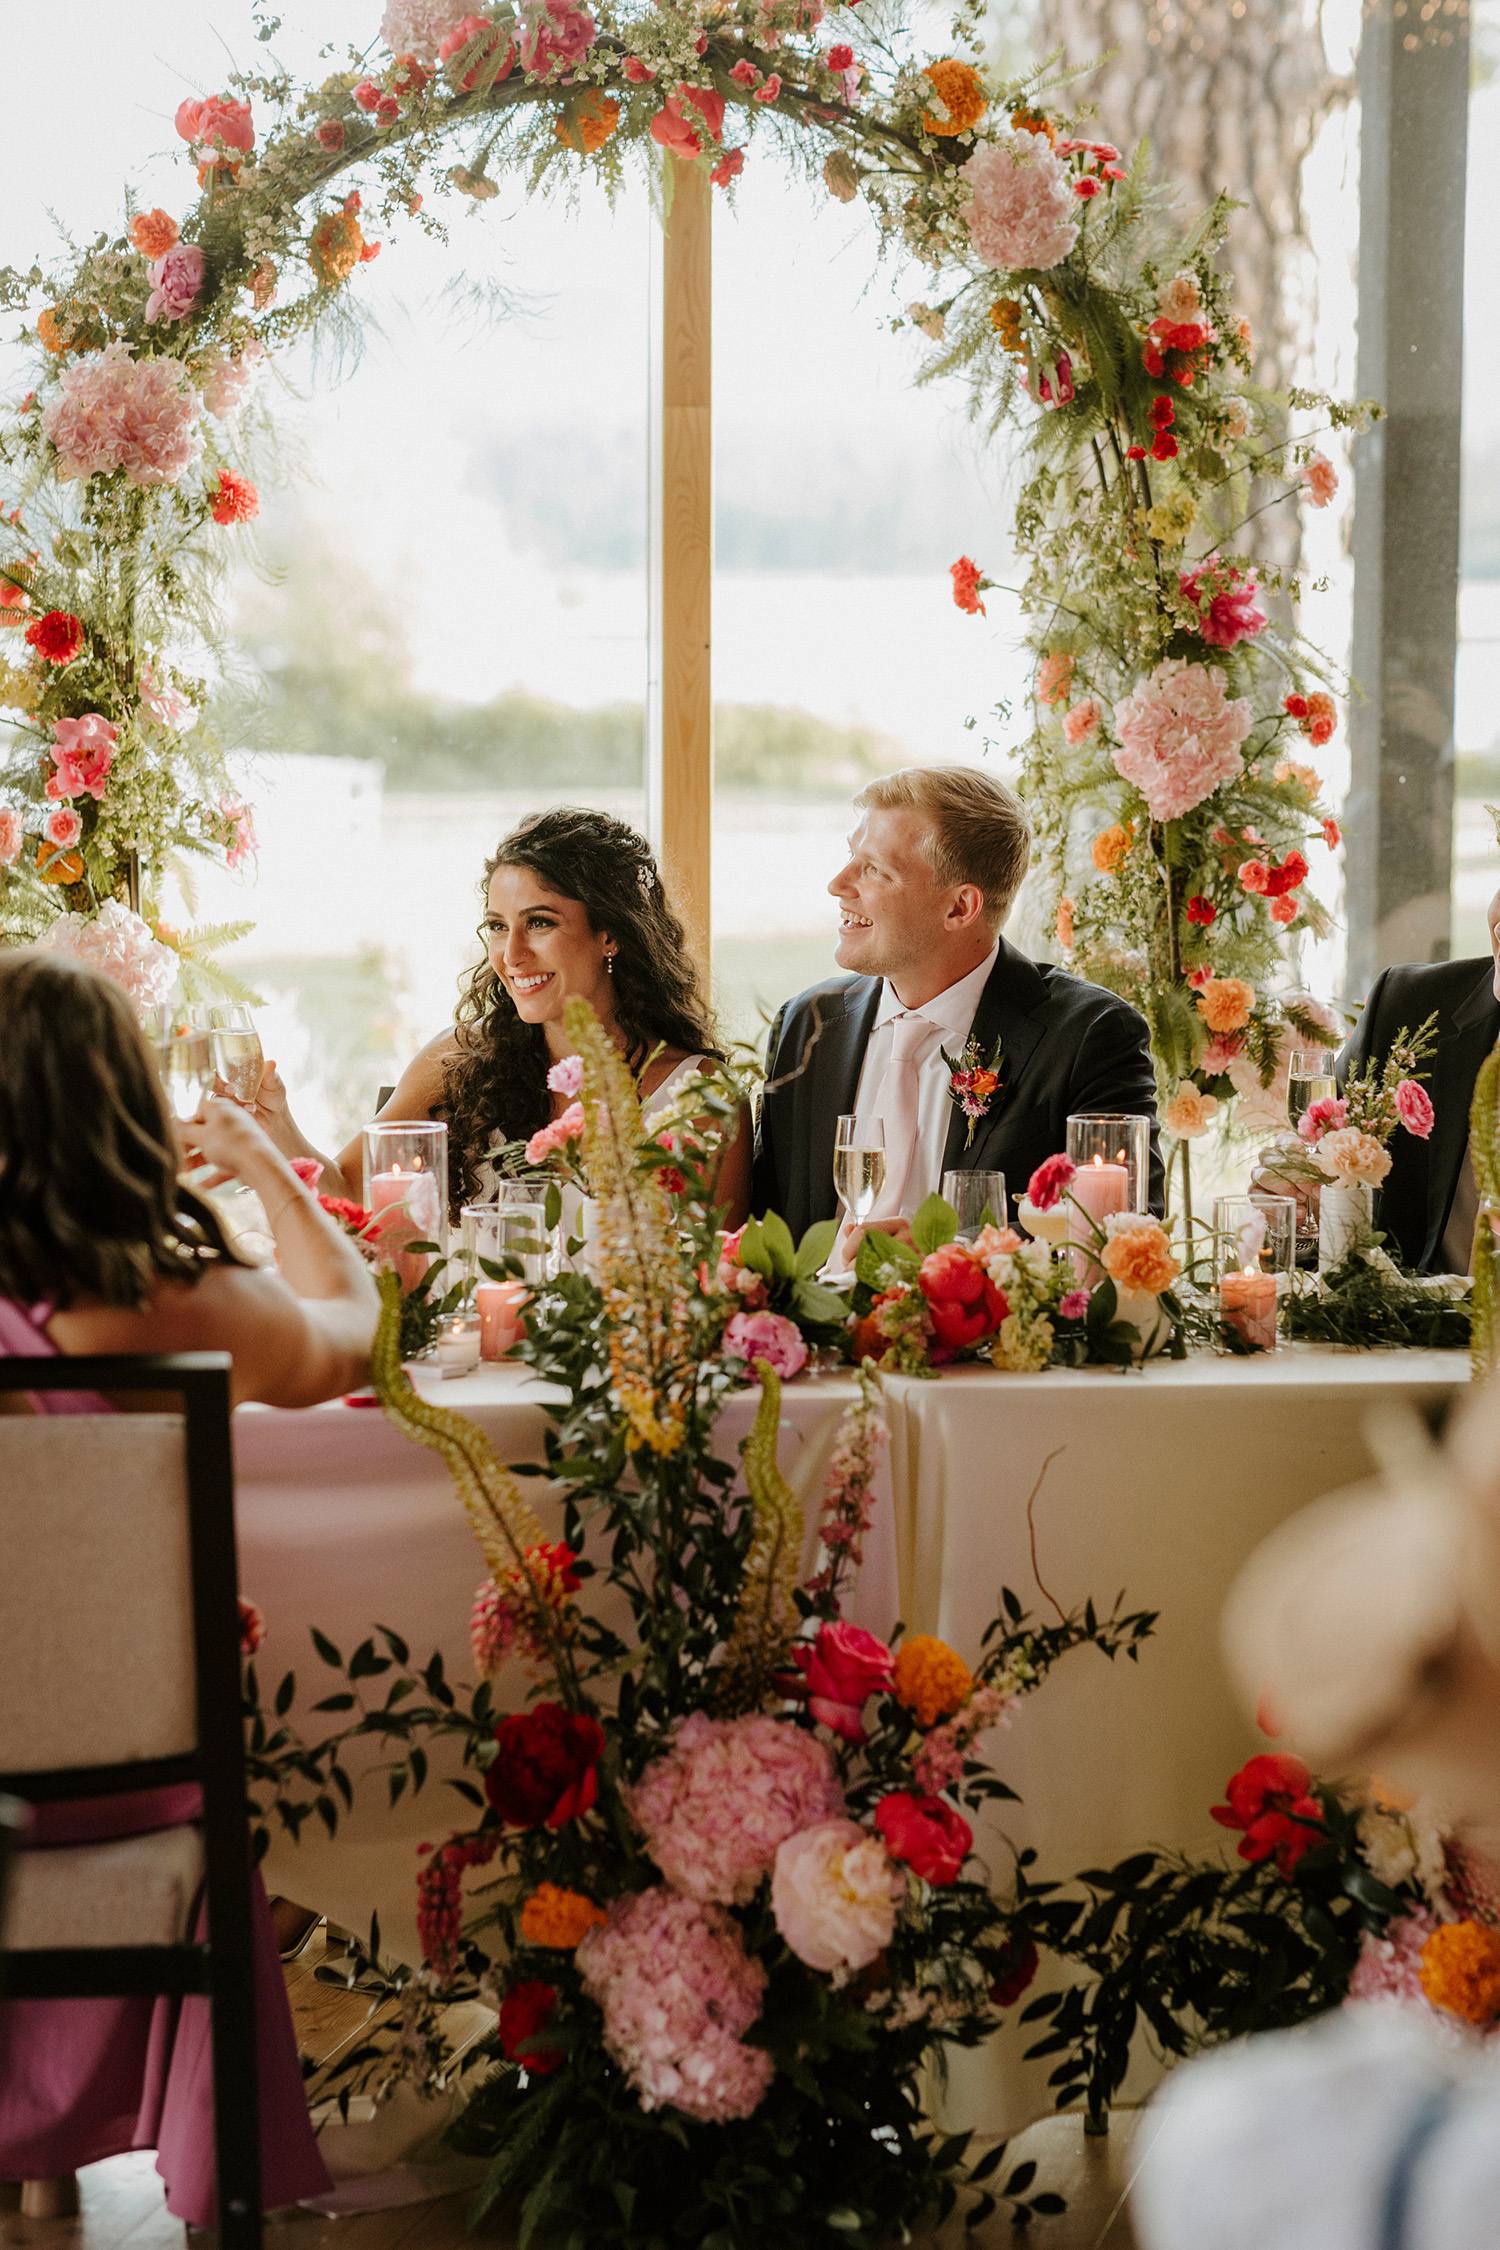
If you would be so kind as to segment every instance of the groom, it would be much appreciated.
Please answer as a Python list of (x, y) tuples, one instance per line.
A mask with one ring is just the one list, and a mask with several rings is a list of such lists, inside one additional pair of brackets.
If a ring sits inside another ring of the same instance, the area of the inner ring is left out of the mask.
[[(874, 781), (858, 797), (848, 863), (828, 886), (842, 909), (836, 960), (849, 974), (815, 986), (784, 1005), (772, 1028), (756, 1147), (751, 1208), (781, 1213), (796, 1236), (839, 1209), (833, 1182), (835, 1123), (841, 1113), (884, 1123), (887, 1169), (870, 1224), (908, 1220), (948, 1169), (1003, 1170), (1014, 1203), (1039, 1162), (1065, 1148), (1067, 1116), (1081, 1112), (1139, 1114), (1153, 1118), (1151, 1206), (1162, 1209), (1154, 1078), (1145, 1021), (1117, 995), (1012, 949), (999, 933), (1028, 867), (1031, 839), (1027, 813), (1009, 788), (976, 769), (911, 767)], [(969, 1045), (987, 1068), (998, 1044), (998, 1085), (972, 1129), (953, 1095), (947, 1055), (959, 1063)], [(841, 1239), (834, 1264), (850, 1262), (853, 1241)]]

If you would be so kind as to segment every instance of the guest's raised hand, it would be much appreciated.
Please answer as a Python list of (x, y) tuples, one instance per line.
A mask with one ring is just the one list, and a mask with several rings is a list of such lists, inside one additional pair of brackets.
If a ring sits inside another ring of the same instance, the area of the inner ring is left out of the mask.
[(210, 1167), (194, 1179), (193, 1185), (200, 1190), (212, 1189), (242, 1178), (245, 1165), (271, 1153), (264, 1132), (255, 1122), (248, 1107), (229, 1097), (215, 1094), (206, 1099), (195, 1116), (176, 1126), (185, 1163), (192, 1168)]
[(828, 1269), (834, 1273), (853, 1271), (861, 1243), (867, 1234), (877, 1233), (911, 1246), (913, 1240), (909, 1221), (903, 1217), (896, 1217), (859, 1222), (846, 1218), (841, 1226), (828, 1262)]

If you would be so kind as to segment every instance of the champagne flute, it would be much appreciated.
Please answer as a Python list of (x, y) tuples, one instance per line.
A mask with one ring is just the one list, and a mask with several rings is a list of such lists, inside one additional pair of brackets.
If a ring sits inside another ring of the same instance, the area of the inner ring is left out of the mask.
[(867, 1220), (884, 1184), (886, 1165), (883, 1121), (877, 1119), (863, 1123), (854, 1115), (842, 1115), (837, 1118), (833, 1167), (835, 1189), (848, 1218), (858, 1225)]
[(155, 1048), (170, 1107), (179, 1121), (186, 1121), (197, 1115), (203, 1101), (212, 1088), (214, 1069), (211, 1035), (191, 1014), (179, 1014), (173, 1023), (169, 1036)]
[(213, 1005), (209, 1012), (214, 1060), (219, 1076), (235, 1099), (246, 1106), (253, 1105), (264, 1073), (263, 1048), (248, 1006), (241, 1004)]
[(1290, 1125), (1295, 1132), (1313, 1101), (1335, 1098), (1337, 1093), (1333, 1053), (1328, 1049), (1292, 1050), (1289, 1059), (1287, 1090), (1287, 1112)]

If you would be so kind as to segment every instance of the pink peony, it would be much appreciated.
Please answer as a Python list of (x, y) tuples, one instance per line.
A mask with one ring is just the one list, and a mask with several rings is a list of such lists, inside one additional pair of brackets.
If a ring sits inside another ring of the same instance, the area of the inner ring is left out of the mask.
[(775, 2073), (768, 2053), (743, 2045), (742, 2036), (760, 2016), (767, 1979), (762, 1963), (746, 1956), (739, 1926), (723, 1906), (680, 1897), (663, 1886), (612, 1900), (607, 1923), (587, 1930), (574, 1956), (585, 1990), (603, 2011), (605, 2049), (630, 2080), (645, 2111), (667, 2106), (707, 2122), (721, 2123), (752, 2115)]
[(48, 812), (42, 824), (42, 833), (47, 843), (59, 849), (69, 849), (79, 841), (82, 833), (81, 818), (71, 805), (61, 805)]
[(584, 1115), (581, 1103), (574, 1102), (562, 1115), (534, 1133), (526, 1144), (526, 1159), (529, 1164), (540, 1165), (546, 1162), (570, 1140), (581, 1136), (584, 1128)]
[(254, 135), (250, 104), (215, 95), (199, 101), (188, 100), (179, 105), (175, 120), (178, 134), (192, 145), (200, 167), (222, 161), (233, 167), (254, 148)]
[(1387, 1923), (1386, 1935), (1380, 1939), (1367, 1931), (1362, 1935), (1360, 1956), (1351, 1977), (1345, 2004), (1392, 2000), (1428, 2007), (1420, 1976), (1422, 1947), (1437, 1925), (1426, 1907), (1417, 1907)]
[(781, 1315), (766, 1311), (740, 1311), (731, 1318), (724, 1331), (723, 1348), (727, 1355), (752, 1363), (758, 1359), (767, 1361), (774, 1373), (785, 1379), (796, 1375), (807, 1362), (807, 1347), (795, 1323)]
[(1116, 728), (1121, 743), (1112, 756), (1118, 772), (1140, 790), (1153, 821), (1179, 818), (1242, 770), (1240, 747), (1251, 729), (1252, 711), (1246, 699), (1226, 700), (1223, 674), (1215, 667), (1166, 660), (1116, 708)]
[(0, 805), (0, 866), (10, 865), (14, 863), (19, 854), (24, 835), (24, 825), (20, 815), (12, 807)]
[(1344, 1184), (1381, 1185), (1391, 1169), (1391, 1157), (1373, 1136), (1355, 1128), (1347, 1127), (1325, 1134), (1317, 1144), (1317, 1160), (1321, 1168), (1332, 1178)]
[(42, 431), (57, 451), (56, 473), (62, 481), (110, 474), (123, 468), (129, 483), (141, 487), (174, 484), (203, 451), (203, 439), (199, 433), (200, 403), (177, 362), (163, 358), (134, 362), (124, 342), (115, 342), (81, 360), (63, 374), (59, 394), (42, 413)]
[(40, 946), (78, 959), (103, 972), (124, 989), (138, 1010), (163, 1005), (171, 994), (179, 972), (179, 955), (155, 938), (145, 921), (117, 900), (110, 899), (94, 918), (70, 913), (58, 918), (38, 942)]
[(1347, 1101), (1343, 1098), (1324, 1097), (1312, 1102), (1304, 1113), (1297, 1126), (1298, 1135), (1308, 1143), (1315, 1144), (1329, 1132), (1344, 1128), (1347, 1117)]
[(597, 38), (597, 26), (592, 16), (569, 0), (528, 0), (523, 10), (524, 28), (519, 45), (523, 67), (534, 76), (574, 69)]
[(780, 1845), (798, 1831), (843, 1813), (843, 1794), (827, 1749), (814, 1735), (788, 1722), (758, 1715), (719, 1722), (696, 1710), (680, 1725), (669, 1749), (646, 1766), (638, 1782), (625, 1793), (628, 1810), (668, 1884), (685, 1897), (727, 1905), (746, 1905), (772, 1868)]
[(1027, 1199), (1037, 1211), (1051, 1210), (1070, 1186), (1076, 1174), (1076, 1165), (1064, 1153), (1048, 1158), (1032, 1172), (1027, 1187)]
[(503, 79), (514, 65), (515, 44), (507, 45), (503, 58), (496, 62), (501, 43), (499, 30), (486, 19), (472, 14), (465, 14), (451, 27), (438, 48), (438, 61), (448, 63), (468, 50), (472, 42), (476, 42), (469, 66), (458, 82), (462, 91), (473, 91), (483, 75), (487, 82)]
[(565, 1096), (572, 1102), (582, 1093), (583, 1067), (581, 1057), (575, 1054), (563, 1058), (551, 1066), (547, 1075), (547, 1083), (549, 1090)]
[(1242, 639), (1257, 636), (1269, 622), (1265, 613), (1256, 605), (1257, 583), (1253, 576), (1242, 579), (1238, 571), (1211, 558), (1194, 570), (1179, 575), (1179, 592), (1198, 614), (1194, 629), (1212, 646), (1229, 649)]
[(1415, 1080), (1407, 1079), (1399, 1083), (1395, 1096), (1398, 1118), (1407, 1131), (1417, 1138), (1424, 1140), (1430, 1138), (1435, 1122), (1435, 1111), (1430, 1098), (1424, 1088)]
[(90, 712), (77, 719), (62, 718), (55, 722), (52, 756), (56, 770), (47, 781), (47, 795), (53, 798), (73, 798), (87, 794), (102, 801), (117, 745), (117, 729), (99, 714)]
[(846, 1818), (830, 1819), (789, 1838), (778, 1850), (772, 1881), (772, 1907), (777, 1928), (794, 1954), (809, 1967), (825, 1972), (864, 1968), (888, 1945), (894, 1930), (897, 1904), (904, 1891), (904, 1881), (892, 1867), (880, 1839)]
[(799, 1642), (792, 1654), (807, 1683), (811, 1715), (856, 1746), (867, 1740), (861, 1716), (863, 1704), (870, 1696), (890, 1689), (894, 1663), (889, 1647), (864, 1628), (841, 1622), (823, 1623), (814, 1643)]
[(1328, 458), (1320, 452), (1315, 452), (1298, 472), (1302, 489), (1314, 508), (1323, 509), (1330, 504), (1338, 490), (1338, 476)]
[(1070, 174), (1043, 137), (1002, 125), (963, 165), (959, 175), (971, 195), (965, 216), (975, 252), (983, 265), (997, 271), (1048, 270), (1069, 254), (1080, 234)]
[(1089, 740), (1096, 734), (1101, 722), (1101, 707), (1095, 698), (1088, 698), (1068, 710), (1064, 718), (1064, 736), (1070, 747), (1077, 747)]
[(397, 57), (410, 53), (421, 63), (430, 67), (438, 60), (440, 47), (468, 13), (462, 0), (387, 0), (379, 34), (387, 47)]
[(147, 268), (151, 291), (144, 316), (149, 324), (161, 319), (176, 323), (187, 319), (197, 307), (203, 286), (206, 264), (204, 253), (198, 246), (179, 242)]

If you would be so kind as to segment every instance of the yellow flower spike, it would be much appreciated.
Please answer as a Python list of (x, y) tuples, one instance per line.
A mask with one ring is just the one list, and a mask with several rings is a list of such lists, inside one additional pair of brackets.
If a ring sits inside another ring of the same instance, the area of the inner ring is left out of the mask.
[(1500, 1344), (1500, 1251), (1491, 1222), (1491, 1213), (1500, 1214), (1500, 1050), (1499, 1046), (1483, 1061), (1477, 1076), (1470, 1114), (1470, 1140), (1473, 1168), (1480, 1201), (1473, 1248), (1471, 1367), (1475, 1376), (1486, 1374), (1494, 1367)]
[(800, 1625), (795, 1599), (803, 1542), (803, 1514), (797, 1495), (779, 1470), (777, 1455), (781, 1394), (781, 1381), (767, 1362), (758, 1359), (754, 1366), (763, 1390), (753, 1426), (742, 1448), (746, 1483), (754, 1513), (754, 1529), (741, 1583), (738, 1615), (717, 1683), (716, 1708), (725, 1715), (759, 1709), (771, 1689), (775, 1673), (786, 1669)]

